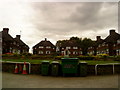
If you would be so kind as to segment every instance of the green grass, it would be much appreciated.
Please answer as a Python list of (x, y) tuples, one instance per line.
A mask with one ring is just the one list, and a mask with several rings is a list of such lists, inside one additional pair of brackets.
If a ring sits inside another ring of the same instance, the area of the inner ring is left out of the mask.
[[(93, 65), (100, 64), (113, 63), (120, 63), (119, 61), (98, 61), (90, 60), (86, 60), (84, 61), (88, 63), (88, 65)], [(81, 62), (83, 61), (85, 60), (81, 60)]]
[[(40, 62), (44, 60), (35, 60), (25, 59), (5, 59), (1, 61), (6, 61), (19, 62), (29, 62), (33, 64), (39, 64), (42, 63)], [(50, 61), (52, 60), (48, 60), (46, 61)]]
[[(37, 60), (25, 59), (24, 59), (5, 59), (1, 61), (7, 61), (20, 62), (30, 62), (32, 64), (39, 64), (42, 63), (40, 62), (45, 60)], [(84, 62), (84, 61), (88, 63), (88, 65), (93, 65), (100, 64), (113, 63), (120, 63), (119, 61), (103, 61), (99, 60), (101, 61), (89, 60), (80, 60), (80, 62)], [(51, 62), (53, 60), (46, 60)]]

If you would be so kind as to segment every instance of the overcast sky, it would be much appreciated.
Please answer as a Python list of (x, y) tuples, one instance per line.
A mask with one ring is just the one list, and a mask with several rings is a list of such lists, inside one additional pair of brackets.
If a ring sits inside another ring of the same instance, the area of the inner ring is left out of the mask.
[(0, 13), (2, 13), (0, 20), (3, 22), (0, 22), (0, 28), (2, 32), (2, 28), (9, 28), (9, 34), (13, 36), (14, 37), (21, 32), (21, 38), (26, 44), (30, 46), (30, 48), (45, 38), (49, 40), (54, 44), (55, 44), (57, 40), (69, 39), (70, 37), (75, 36), (82, 38), (86, 38), (84, 37), (90, 38), (94, 41), (98, 35), (102, 37), (104, 39), (108, 34), (109, 36), (109, 30), (112, 29), (116, 29), (116, 32), (118, 32), (118, 3), (116, 2), (103, 2), (76, 2), (28, 2), (19, 2), (16, 0), (16, 2), (6, 2), (0, 3)]

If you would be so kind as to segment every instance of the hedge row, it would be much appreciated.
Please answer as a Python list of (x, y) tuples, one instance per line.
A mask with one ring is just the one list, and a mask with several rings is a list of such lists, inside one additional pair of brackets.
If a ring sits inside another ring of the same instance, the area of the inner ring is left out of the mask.
[[(10, 55), (8, 56), (4, 55), (3, 54), (2, 59), (31, 59), (36, 60), (34, 59), (39, 60), (60, 60), (60, 59), (64, 57), (62, 56), (43, 56), (37, 55), (27, 56), (23, 56), (19, 55), (19, 56)], [(120, 61), (120, 56), (70, 56), (70, 58), (79, 58), (79, 60), (113, 60)]]

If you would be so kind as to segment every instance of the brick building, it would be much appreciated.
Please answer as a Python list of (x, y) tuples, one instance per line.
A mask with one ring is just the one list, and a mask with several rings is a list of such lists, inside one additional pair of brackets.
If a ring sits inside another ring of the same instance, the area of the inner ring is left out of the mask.
[(16, 38), (13, 39), (17, 42), (18, 49), (18, 53), (22, 54), (23, 53), (28, 53), (29, 51), (29, 46), (24, 43), (20, 38), (21, 36), (20, 35), (16, 35)]
[(101, 39), (101, 37), (99, 36), (97, 36), (97, 40), (95, 41), (96, 43), (94, 46), (90, 47), (89, 46), (88, 53), (89, 54), (96, 55), (103, 54), (107, 54), (111, 56), (116, 55), (120, 55), (120, 34), (116, 33), (115, 30), (111, 30), (110, 29), (109, 34), (105, 39)]
[[(23, 46), (27, 48), (25, 48), (21, 47), (21, 45), (18, 40), (13, 38), (9, 33), (9, 28), (3, 28), (3, 31), (0, 32), (2, 35), (2, 41), (1, 39), (2, 43), (2, 54), (9, 53), (16, 53), (20, 54), (25, 53), (20, 51), (25, 51), (27, 54), (29, 51), (29, 47), (24, 43), (24, 45)], [(22, 40), (19, 41), (23, 42)]]
[(54, 55), (55, 53), (55, 51), (56, 47), (49, 41), (45, 38), (46, 39), (40, 42), (34, 46), (33, 47), (33, 54), (44, 55)]
[(62, 43), (60, 42), (56, 44), (56, 51), (59, 52), (60, 52), (60, 54), (58, 54), (63, 56), (64, 55), (75, 56), (82, 55), (82, 51), (79, 44), (74, 40), (67, 40)]
[(120, 34), (116, 33), (115, 30), (110, 30), (109, 35), (109, 36), (105, 38), (104, 43), (105, 41), (108, 45), (109, 55), (113, 56), (111, 55), (117, 55), (118, 52), (119, 54), (120, 49), (119, 51), (120, 47), (119, 46)]

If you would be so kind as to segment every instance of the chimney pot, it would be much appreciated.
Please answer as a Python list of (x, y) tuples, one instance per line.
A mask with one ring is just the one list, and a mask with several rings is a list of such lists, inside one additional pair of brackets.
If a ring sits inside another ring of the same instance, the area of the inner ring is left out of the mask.
[(9, 28), (3, 28), (3, 32), (8, 33), (9, 32)]
[(21, 36), (20, 35), (16, 35), (16, 38), (19, 39), (20, 39)]
[(111, 35), (115, 34), (115, 30), (113, 29), (111, 30), (110, 31), (110, 35)]
[(96, 39), (97, 37), (97, 41), (101, 40), (101, 36), (97, 36)]
[(47, 38), (45, 38), (45, 41), (47, 41)]

